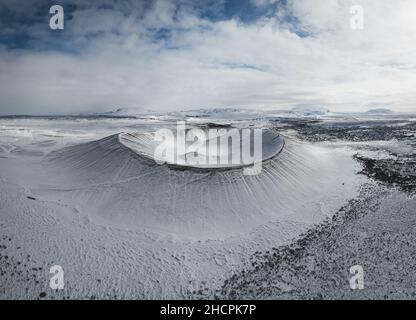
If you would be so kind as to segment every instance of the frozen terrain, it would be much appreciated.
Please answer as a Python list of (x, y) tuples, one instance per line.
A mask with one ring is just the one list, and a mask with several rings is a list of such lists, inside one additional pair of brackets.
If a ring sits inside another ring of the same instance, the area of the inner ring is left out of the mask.
[[(269, 250), (256, 253), (252, 258), (251, 263), (225, 281), (222, 287), (214, 293), (216, 297), (227, 298), (282, 299), (416, 299), (415, 275), (416, 226), (416, 204), (415, 200), (416, 182), (416, 124), (414, 116), (408, 115), (383, 116), (375, 118), (361, 115), (353, 120), (342, 118), (335, 121), (304, 122), (300, 121), (291, 122), (290, 126), (302, 140), (342, 146), (349, 145), (356, 150), (354, 158), (364, 166), (360, 174), (371, 177), (371, 181), (362, 186), (359, 197), (351, 200), (330, 219), (316, 227), (311, 229), (289, 245), (277, 246)], [(363, 290), (351, 290), (348, 280), (351, 276), (348, 269), (355, 265), (362, 265), (364, 272), (364, 281), (365, 285)]]
[[(361, 254), (375, 271), (385, 256), (377, 255), (387, 243), (393, 242), (399, 256), (411, 263), (404, 250), (411, 250), (416, 243), (413, 238), (415, 138), (415, 122), (406, 115), (327, 115), (323, 112), (302, 114), (294, 113), (225, 110), (198, 110), (165, 115), (125, 115), (121, 111), (116, 114), (44, 118), (6, 117), (0, 119), (0, 272), (0, 298), (67, 298), (125, 298), (129, 299), (230, 297), (279, 298), (352, 297), (338, 292), (348, 292), (348, 266), (354, 260), (348, 253), (351, 247), (359, 248), (363, 240), (357, 234), (362, 231), (375, 238), (374, 247), (364, 245)], [(177, 120), (186, 120), (188, 125), (201, 128), (217, 126), (241, 128), (252, 127), (267, 129), (274, 135), (265, 147), (283, 140), (263, 161), (261, 174), (244, 176), (242, 168), (198, 171), (158, 164), (141, 152), (148, 147), (141, 138), (159, 128), (173, 128)], [(401, 288), (396, 278), (410, 270), (405, 265), (386, 281), (376, 283), (366, 297), (389, 296), (386, 288)], [(60, 264), (65, 272), (65, 289), (56, 291), (49, 288), (49, 267)], [(406, 234), (408, 247), (395, 243), (393, 229)], [(308, 254), (306, 260), (299, 260), (293, 246)], [(328, 291), (328, 282), (331, 277), (336, 279)], [(412, 288), (409, 274), (405, 286)], [(327, 257), (335, 250), (338, 258)]]

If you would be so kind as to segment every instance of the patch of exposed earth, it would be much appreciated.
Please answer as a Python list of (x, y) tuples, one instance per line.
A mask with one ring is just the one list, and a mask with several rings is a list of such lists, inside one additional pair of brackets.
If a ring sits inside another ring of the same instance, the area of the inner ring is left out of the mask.
[(320, 121), (316, 120), (310, 121), (296, 120), (290, 121), (289, 126), (297, 131), (299, 136), (304, 140), (315, 142), (343, 140), (350, 141), (387, 141), (393, 139), (402, 140), (415, 139), (416, 135), (416, 121), (394, 120), (382, 120), (345, 122), (335, 121)]
[[(304, 122), (306, 121), (291, 122), (290, 127), (296, 130), (298, 137), (302, 140), (313, 142), (324, 142), (328, 143), (342, 141), (357, 149), (357, 153), (354, 158), (363, 165), (363, 169), (361, 173), (390, 186), (397, 187), (406, 192), (410, 192), (415, 191), (416, 185), (416, 121), (394, 120), (393, 121), (381, 120), (377, 121), (335, 122), (316, 121)], [(366, 154), (366, 150), (376, 151), (371, 155)], [(380, 156), (376, 153), (387, 154), (388, 156)]]

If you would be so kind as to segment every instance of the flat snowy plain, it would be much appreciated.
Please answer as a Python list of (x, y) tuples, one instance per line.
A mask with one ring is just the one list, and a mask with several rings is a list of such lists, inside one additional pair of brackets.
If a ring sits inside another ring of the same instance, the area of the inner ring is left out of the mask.
[[(342, 256), (341, 252), (356, 243), (358, 251), (364, 240), (353, 234), (363, 228), (358, 217), (372, 217), (372, 232), (393, 232), (406, 225), (409, 245), (405, 250), (414, 250), (416, 245), (413, 233), (415, 207), (414, 196), (415, 122), (409, 116), (363, 117), (340, 115), (305, 117), (232, 110), (224, 113), (215, 110), (185, 114), (154, 115), (135, 117), (5, 117), (0, 119), (0, 299), (134, 299), (245, 298), (365, 298), (390, 295), (376, 286), (377, 280), (372, 280), (372, 294), (354, 296), (348, 286), (348, 267), (363, 261), (377, 261), (370, 249), (359, 256)], [(190, 126), (209, 126), (258, 127), (276, 131), (285, 141), (284, 147), (278, 155), (264, 162), (260, 175), (247, 176), (239, 169), (208, 172), (181, 170), (149, 161), (121, 142), (120, 136), (127, 133), (150, 132), (162, 127), (171, 128), (179, 120), (186, 120)], [(63, 267), (65, 285), (63, 290), (51, 290), (49, 268), (54, 265)], [(403, 286), (391, 277), (382, 285), (402, 290), (404, 297), (411, 297), (412, 286), (407, 281)], [(299, 260), (289, 248), (299, 245), (312, 259)], [(383, 199), (379, 215), (368, 199), (376, 203)], [(334, 234), (343, 234), (348, 226), (351, 234), (340, 240)], [(341, 248), (333, 259), (326, 256), (335, 248)], [(393, 271), (405, 274), (410, 271), (404, 267)], [(402, 215), (390, 215), (390, 211), (399, 209)], [(338, 218), (347, 212), (350, 207), (348, 219)], [(302, 266), (297, 273), (292, 267), (298, 264)], [(381, 248), (392, 244), (377, 242)], [(338, 279), (328, 287), (328, 279)], [(334, 245), (323, 250), (326, 242)], [(392, 264), (384, 264), (389, 271)], [(396, 249), (403, 253), (403, 246)]]

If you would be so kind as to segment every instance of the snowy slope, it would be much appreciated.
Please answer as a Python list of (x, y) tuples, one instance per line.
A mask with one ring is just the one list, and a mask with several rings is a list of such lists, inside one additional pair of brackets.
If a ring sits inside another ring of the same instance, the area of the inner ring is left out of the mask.
[[(257, 176), (243, 176), (240, 169), (208, 173), (174, 169), (150, 162), (120, 142), (119, 133), (146, 130), (150, 125), (142, 120), (119, 120), (84, 121), (62, 120), (62, 122), (5, 120), (1, 122), (0, 190), (1, 200), (0, 214), (2, 233), (12, 239), (5, 251), (18, 273), (6, 269), (1, 285), (1, 297), (20, 297), (36, 298), (40, 292), (46, 291), (49, 296), (79, 298), (101, 297), (134, 298), (180, 298), (193, 296), (193, 289), (205, 282), (208, 289), (216, 286), (237, 268), (241, 268), (255, 251), (286, 243), (310, 227), (330, 216), (350, 198), (356, 194), (364, 178), (355, 175), (359, 167), (351, 158), (352, 153), (349, 149), (303, 143), (287, 136), (285, 146), (278, 156), (264, 163), (262, 173)], [(66, 272), (68, 285), (62, 293), (48, 290), (48, 268), (53, 264), (61, 264)], [(25, 281), (27, 276), (34, 281)]]

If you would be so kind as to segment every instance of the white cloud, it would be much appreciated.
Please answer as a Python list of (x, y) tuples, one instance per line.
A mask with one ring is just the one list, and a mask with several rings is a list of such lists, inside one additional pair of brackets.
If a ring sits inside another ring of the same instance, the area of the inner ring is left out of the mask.
[[(0, 49), (0, 114), (31, 113), (35, 114), (106, 110), (116, 107), (140, 107), (157, 110), (176, 110), (188, 108), (236, 106), (259, 108), (272, 108), (289, 107), (295, 104), (319, 104), (334, 110), (365, 110), (376, 105), (406, 111), (416, 111), (416, 94), (414, 88), (416, 84), (416, 3), (412, 0), (401, 0), (394, 2), (387, 0), (346, 1), (322, 0), (292, 0), (287, 10), (298, 19), (300, 27), (312, 34), (308, 37), (301, 37), (285, 28), (285, 24), (277, 18), (263, 18), (254, 23), (247, 24), (234, 20), (211, 21), (200, 18), (186, 7), (176, 7), (165, 1), (159, 1), (141, 17), (142, 10), (133, 11), (128, 17), (116, 10), (101, 9), (96, 15), (88, 8), (75, 14), (73, 20), (66, 23), (74, 43), (86, 45), (79, 55), (61, 52)], [(365, 10), (365, 30), (350, 30), (350, 5), (359, 3)], [(155, 39), (151, 34), (151, 28), (166, 28), (171, 30), (168, 38)], [(91, 32), (102, 33), (92, 38), (88, 36)]]

